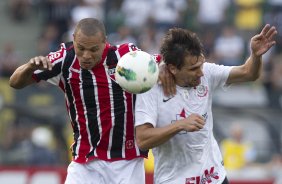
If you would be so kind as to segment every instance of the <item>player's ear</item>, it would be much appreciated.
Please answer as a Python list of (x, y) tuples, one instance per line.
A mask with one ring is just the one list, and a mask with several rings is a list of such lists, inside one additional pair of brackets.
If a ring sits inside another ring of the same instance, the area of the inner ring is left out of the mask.
[(75, 40), (75, 33), (72, 34), (73, 40)]
[(167, 67), (170, 72), (175, 75), (177, 71), (177, 67), (171, 64), (168, 64)]

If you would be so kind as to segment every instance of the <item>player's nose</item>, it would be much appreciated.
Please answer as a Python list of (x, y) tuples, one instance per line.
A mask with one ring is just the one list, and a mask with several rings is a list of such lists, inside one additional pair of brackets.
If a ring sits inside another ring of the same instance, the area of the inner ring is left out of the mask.
[(85, 59), (86, 60), (91, 59), (91, 55), (90, 51), (84, 51), (82, 56), (84, 60)]

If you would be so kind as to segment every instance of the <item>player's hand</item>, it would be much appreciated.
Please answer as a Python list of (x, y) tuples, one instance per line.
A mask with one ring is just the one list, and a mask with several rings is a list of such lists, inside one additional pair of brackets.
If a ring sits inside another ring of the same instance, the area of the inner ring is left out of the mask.
[(28, 63), (33, 70), (52, 70), (52, 64), (50, 60), (49, 61), (48, 57), (42, 56), (37, 56), (35, 57), (30, 59)]
[(276, 44), (276, 42), (274, 39), (274, 37), (277, 33), (277, 31), (275, 27), (273, 26), (271, 27), (268, 23), (262, 30), (260, 34), (255, 35), (251, 40), (251, 46), (252, 54), (254, 54), (254, 56), (259, 57), (261, 56), (269, 50), (272, 46)]
[(178, 123), (182, 123), (181, 124), (184, 128), (185, 131), (191, 132), (198, 131), (203, 128), (205, 124), (205, 120), (204, 119), (201, 115), (195, 114), (191, 114), (189, 117), (181, 120), (180, 119)]
[(162, 63), (159, 66), (159, 74), (158, 83), (162, 85), (165, 96), (174, 96), (176, 93), (176, 86), (174, 77), (169, 71), (167, 68), (166, 64)]

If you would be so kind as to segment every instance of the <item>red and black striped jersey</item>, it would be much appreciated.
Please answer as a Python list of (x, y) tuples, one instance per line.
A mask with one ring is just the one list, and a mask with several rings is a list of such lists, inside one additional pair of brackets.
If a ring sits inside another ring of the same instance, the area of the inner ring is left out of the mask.
[(95, 158), (99, 159), (112, 161), (125, 159), (129, 160), (138, 157), (147, 157), (147, 152), (143, 152), (138, 149), (135, 139), (134, 132), (134, 113), (135, 95), (129, 93), (123, 90), (114, 80), (115, 68), (120, 57), (130, 51), (139, 49), (135, 45), (130, 43), (113, 46), (107, 43), (103, 53), (101, 61), (91, 70), (82, 69), (75, 54), (72, 42), (61, 44), (61, 48), (56, 52), (51, 52), (48, 56), (54, 66), (51, 71), (44, 71), (38, 70), (34, 72), (33, 78), (37, 81), (44, 80), (58, 86), (64, 91), (65, 95), (66, 105), (73, 129), (74, 142), (72, 145), (72, 150), (73, 160), (80, 163), (84, 163)]

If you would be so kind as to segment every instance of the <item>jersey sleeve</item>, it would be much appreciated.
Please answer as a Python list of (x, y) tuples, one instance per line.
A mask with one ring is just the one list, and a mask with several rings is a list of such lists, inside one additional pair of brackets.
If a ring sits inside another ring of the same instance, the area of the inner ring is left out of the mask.
[(135, 126), (138, 126), (143, 124), (148, 123), (152, 124), (155, 128), (157, 120), (157, 106), (158, 108), (157, 101), (157, 91), (158, 89), (156, 84), (152, 89), (146, 92), (141, 94), (137, 94), (135, 108)]
[[(124, 54), (125, 54), (132, 51), (140, 50), (142, 50), (138, 48), (135, 44), (131, 43), (126, 43), (118, 46), (119, 53), (118, 53), (121, 58)], [(162, 60), (162, 56), (159, 54), (153, 54), (151, 55), (155, 61), (158, 65), (160, 64)]]
[(34, 80), (38, 82), (42, 80), (46, 81), (54, 85), (59, 85), (61, 76), (63, 63), (66, 55), (66, 48), (64, 43), (62, 43), (59, 50), (55, 52), (50, 52), (47, 56), (51, 62), (53, 66), (52, 70), (51, 71), (47, 70), (36, 70), (32, 76)]
[(162, 56), (159, 54), (153, 54), (152, 56), (157, 64), (159, 65), (162, 61)]
[(118, 50), (117, 48), (117, 53), (116, 53), (118, 57), (119, 60), (123, 55), (124, 55), (129, 52), (133, 51), (140, 50), (135, 44), (131, 43), (125, 43), (117, 46)]
[(205, 75), (206, 73), (208, 80), (209, 78), (209, 83), (212, 84), (212, 89), (214, 90), (217, 88), (223, 88), (227, 87), (226, 84), (226, 82), (228, 78), (230, 72), (232, 68), (232, 66), (216, 65), (218, 64), (210, 63), (205, 63), (204, 65)]

